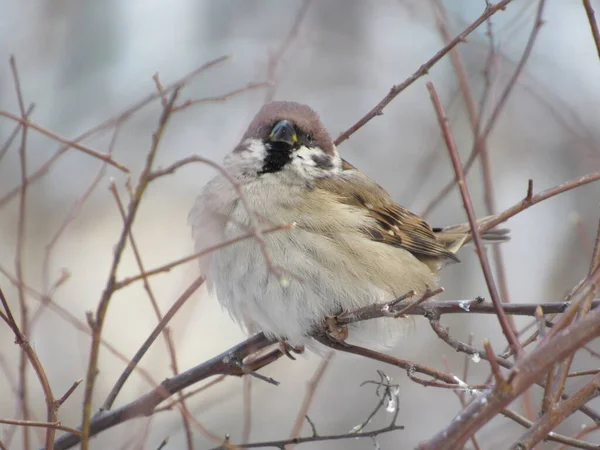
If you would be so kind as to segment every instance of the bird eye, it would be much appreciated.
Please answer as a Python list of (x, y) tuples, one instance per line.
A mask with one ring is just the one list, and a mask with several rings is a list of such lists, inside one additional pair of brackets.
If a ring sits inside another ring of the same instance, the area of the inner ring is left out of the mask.
[(309, 132), (306, 137), (307, 141), (310, 143), (314, 142), (313, 141), (313, 137), (312, 133)]

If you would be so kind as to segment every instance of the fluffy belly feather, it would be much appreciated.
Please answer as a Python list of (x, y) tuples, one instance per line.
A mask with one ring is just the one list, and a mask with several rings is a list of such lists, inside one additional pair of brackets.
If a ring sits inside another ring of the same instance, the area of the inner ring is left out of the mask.
[[(391, 300), (412, 289), (423, 291), (427, 285), (433, 287), (436, 280), (424, 264), (420, 273), (414, 271), (414, 262), (409, 265), (405, 258), (414, 258), (408, 252), (373, 242), (369, 248), (354, 248), (354, 252), (379, 252), (394, 250), (397, 263), (387, 267), (348, 265), (349, 258), (337, 258), (333, 260), (327, 255), (339, 255), (345, 245), (343, 236), (333, 238), (315, 234), (299, 229), (272, 233), (264, 237), (272, 267), (268, 267), (259, 245), (256, 241), (249, 239), (219, 250), (211, 256), (209, 278), (218, 299), (234, 318), (251, 333), (261, 331), (278, 338), (286, 338), (294, 345), (306, 344), (312, 331), (327, 317), (375, 303)], [(381, 346), (391, 346), (402, 332), (404, 320), (399, 319), (377, 319), (350, 326), (349, 336), (352, 341)], [(224, 239), (233, 238), (235, 227), (229, 226)], [(383, 255), (377, 255), (385, 261), (391, 260)], [(412, 273), (405, 273), (409, 266)]]

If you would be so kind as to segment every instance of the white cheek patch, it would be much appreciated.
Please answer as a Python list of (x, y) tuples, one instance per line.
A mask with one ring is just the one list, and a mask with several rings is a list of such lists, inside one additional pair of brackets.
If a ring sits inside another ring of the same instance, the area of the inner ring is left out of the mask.
[(303, 146), (292, 153), (292, 161), (291, 163), (295, 168), (313, 172), (318, 171), (323, 171), (327, 172), (336, 170), (337, 161), (330, 155), (318, 148), (310, 148)]
[(248, 138), (241, 144), (245, 150), (241, 152), (241, 155), (253, 160), (255, 159), (264, 160), (266, 156), (267, 152), (266, 148), (264, 144), (261, 140)]
[(261, 140), (257, 139), (248, 138), (241, 143), (235, 151), (227, 156), (225, 161), (228, 165), (236, 167), (243, 171), (245, 170), (256, 171), (260, 170), (262, 167), (267, 154), (267, 151), (264, 144)]

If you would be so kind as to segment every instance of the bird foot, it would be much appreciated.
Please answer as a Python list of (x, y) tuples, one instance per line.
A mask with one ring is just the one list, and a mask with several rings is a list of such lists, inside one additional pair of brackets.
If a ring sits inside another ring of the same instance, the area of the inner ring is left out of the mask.
[(300, 345), (295, 347), (291, 345), (286, 341), (284, 340), (280, 340), (279, 343), (279, 348), (282, 353), (292, 360), (296, 360), (296, 358), (290, 353), (292, 352), (296, 354), (300, 354), (304, 352), (304, 346)]

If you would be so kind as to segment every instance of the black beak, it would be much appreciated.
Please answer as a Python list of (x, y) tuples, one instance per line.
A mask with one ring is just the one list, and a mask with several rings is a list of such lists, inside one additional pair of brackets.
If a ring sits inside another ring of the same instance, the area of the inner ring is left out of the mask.
[(298, 140), (294, 127), (290, 122), (286, 120), (282, 120), (275, 125), (272, 131), (269, 136), (269, 140), (272, 142), (282, 142), (294, 147)]

